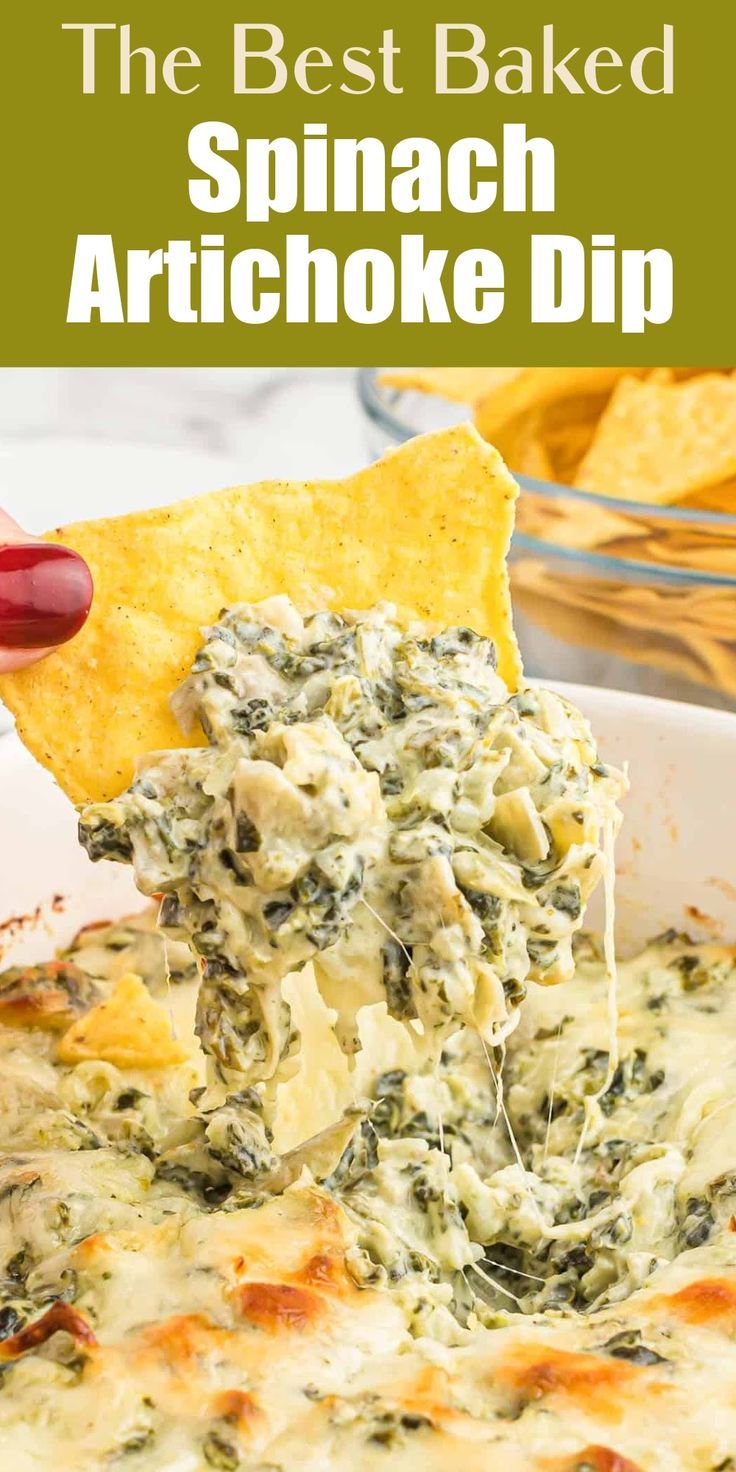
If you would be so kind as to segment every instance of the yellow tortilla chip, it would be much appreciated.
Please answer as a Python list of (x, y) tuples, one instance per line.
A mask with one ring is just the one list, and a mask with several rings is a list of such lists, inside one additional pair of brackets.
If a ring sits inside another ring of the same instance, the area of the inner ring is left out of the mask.
[(553, 467), (546, 448), (540, 436), (534, 432), (530, 426), (528, 431), (519, 442), (515, 456), (515, 469), (518, 474), (533, 478), (541, 481), (550, 481), (553, 477)]
[(0, 694), (15, 714), (21, 738), (75, 802), (113, 798), (132, 780), (136, 758), (147, 752), (187, 744), (167, 704), (170, 694), (187, 674), (201, 641), (201, 628), (215, 620), (223, 606), (286, 592), (301, 607), (365, 608), (384, 598), (397, 604), (401, 617), (419, 616), (434, 625), (468, 625), (495, 639), (499, 672), (512, 690), (519, 684), (520, 658), (513, 632), (505, 558), (511, 537), (517, 488), (499, 456), (468, 424), (416, 439), (344, 482), (269, 482), (217, 492), (156, 510), (62, 528), (53, 536), (87, 558), (96, 584), (93, 608), (82, 633), (43, 662), (0, 680)]
[(732, 478), (715, 485), (698, 489), (682, 499), (681, 505), (686, 508), (720, 512), (729, 515), (736, 515), (736, 478)]
[(710, 372), (683, 382), (642, 382), (630, 377), (619, 383), (599, 424), (591, 446), (577, 470), (576, 485), (583, 489), (631, 500), (668, 504), (708, 485), (716, 485), (736, 474), (736, 380), (732, 377)]
[(587, 401), (586, 417), (594, 417), (601, 410), (620, 379), (626, 375), (644, 374), (650, 370), (624, 367), (529, 367), (493, 386), (491, 391), (478, 397), (475, 404), (475, 422), (483, 436), (496, 443), (496, 433), (518, 416), (557, 406), (564, 420), (581, 418), (579, 401)]
[(526, 468), (528, 443), (538, 445), (544, 458), (546, 473), (537, 478), (568, 485), (573, 483), (579, 463), (590, 447), (599, 421), (617, 381), (627, 370), (622, 368), (582, 369), (534, 368), (525, 370), (513, 380), (500, 385), (476, 401), (473, 419), (483, 436), (496, 446), (510, 467), (521, 474), (534, 474)]
[(517, 474), (593, 490), (602, 488), (585, 482), (581, 473), (612, 395), (622, 380), (642, 380), (655, 391), (713, 374), (725, 380), (725, 370), (661, 367), (534, 367), (436, 367), (383, 370), (380, 383), (472, 405), (474, 421), (481, 434), (498, 449), (510, 468)]
[(383, 369), (377, 378), (380, 384), (405, 390), (412, 390), (471, 405), (483, 404), (479, 417), (493, 427), (518, 413), (580, 395), (596, 397), (604, 402), (620, 378), (628, 374), (664, 381), (688, 376), (703, 370), (686, 368), (608, 367), (453, 367), (441, 366)]
[(601, 403), (599, 399), (574, 402), (587, 406), (593, 403), (594, 407), (591, 413), (583, 412), (580, 417), (570, 417), (566, 422), (550, 423), (551, 415), (545, 415), (539, 433), (544, 441), (552, 469), (551, 479), (563, 485), (572, 484), (580, 461), (590, 446), (601, 410)]
[(587, 550), (597, 548), (608, 550), (608, 545), (617, 539), (644, 537), (650, 528), (587, 499), (562, 496), (543, 496), (526, 490), (519, 500), (517, 523), (519, 531), (570, 549)]
[(469, 368), (455, 367), (420, 367), (416, 368), (388, 369), (379, 374), (379, 384), (404, 390), (413, 390), (444, 398), (450, 401), (472, 405), (480, 398), (519, 376), (527, 370), (516, 367)]
[(627, 536), (612, 542), (604, 549), (613, 556), (657, 563), (663, 566), (736, 576), (736, 539), (685, 528), (660, 527), (649, 528), (643, 522), (639, 532), (649, 534), (641, 536), (635, 542)]
[(88, 1060), (101, 1060), (122, 1068), (156, 1068), (172, 1066), (186, 1061), (189, 1055), (173, 1036), (171, 1022), (166, 1012), (151, 996), (141, 978), (133, 973), (127, 973), (120, 978), (108, 1000), (99, 1004), (73, 1023), (60, 1040), (58, 1054), (60, 1062), (74, 1064)]
[(730, 589), (715, 586), (689, 589), (679, 585), (657, 587), (605, 579), (566, 576), (559, 568), (553, 570), (525, 557), (512, 565), (512, 586), (516, 605), (536, 624), (566, 643), (611, 654), (634, 663), (647, 665), (732, 696), (736, 693), (736, 610)]

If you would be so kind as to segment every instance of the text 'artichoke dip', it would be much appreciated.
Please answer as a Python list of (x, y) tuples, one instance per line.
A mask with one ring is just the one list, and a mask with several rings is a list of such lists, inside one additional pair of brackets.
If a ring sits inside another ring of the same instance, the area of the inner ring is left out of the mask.
[(91, 857), (131, 862), (142, 893), (163, 896), (159, 923), (166, 934), (189, 941), (203, 966), (196, 1027), (217, 1079), (231, 1088), (264, 1084), (268, 1114), (274, 1083), (298, 1066), (299, 1039), (281, 989), (284, 977), (313, 959), (321, 997), (337, 1014), (336, 1035), (348, 1055), (360, 1048), (357, 1014), (365, 1005), (384, 1001), (390, 1016), (408, 1024), (419, 1052), (436, 1057), (443, 1040), (465, 1026), (496, 1047), (516, 1025), (527, 982), (558, 983), (573, 974), (571, 940), (602, 869), (601, 830), (616, 823), (621, 777), (600, 763), (588, 724), (566, 700), (548, 691), (527, 688), (511, 697), (496, 671), (494, 643), (463, 627), (432, 634), (417, 624), (403, 631), (388, 604), (363, 613), (301, 616), (286, 596), (222, 612), (172, 703), (185, 731), (198, 721), (209, 745), (154, 754), (140, 763), (136, 779), (122, 797), (81, 810), (80, 836)]

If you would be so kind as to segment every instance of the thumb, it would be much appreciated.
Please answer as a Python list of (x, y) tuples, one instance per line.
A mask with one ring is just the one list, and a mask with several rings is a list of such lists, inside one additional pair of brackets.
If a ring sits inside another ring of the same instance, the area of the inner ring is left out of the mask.
[(0, 674), (16, 670), (42, 657), (77, 633), (85, 621), (91, 605), (93, 588), (91, 574), (84, 560), (69, 548), (44, 542), (26, 533), (7, 513), (0, 511)]

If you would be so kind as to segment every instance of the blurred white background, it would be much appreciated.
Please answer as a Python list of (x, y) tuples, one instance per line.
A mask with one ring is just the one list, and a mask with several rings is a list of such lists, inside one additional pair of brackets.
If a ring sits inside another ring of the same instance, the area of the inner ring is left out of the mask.
[(340, 476), (360, 467), (370, 456), (352, 370), (246, 369), (0, 369), (0, 503), (32, 532), (84, 516), (98, 516), (156, 504), (239, 481), (288, 477)]

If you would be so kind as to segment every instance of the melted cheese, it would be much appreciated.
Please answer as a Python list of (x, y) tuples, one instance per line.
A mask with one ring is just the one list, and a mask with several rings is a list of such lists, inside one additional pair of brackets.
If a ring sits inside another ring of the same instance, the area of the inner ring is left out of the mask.
[[(222, 1162), (228, 1130), (190, 1098), (191, 1064), (136, 1071), (95, 1059), (68, 1065), (59, 1058), (59, 1033), (42, 1026), (0, 1027), (4, 1156), (0, 1181), (1, 1330), (0, 1447), (13, 1472), (98, 1472), (117, 1465), (135, 1472), (204, 1472), (211, 1467), (308, 1472), (462, 1467), (533, 1472), (711, 1472), (728, 1467), (736, 1442), (736, 1020), (736, 970), (732, 951), (670, 935), (620, 967), (620, 1057), (609, 1083), (607, 969), (593, 942), (582, 940), (574, 979), (563, 989), (533, 988), (506, 1052), (504, 1097), (527, 1177), (520, 1174), (480, 1046), (466, 1034), (448, 1043), (439, 1066), (419, 1067), (403, 1028), (375, 1007), (363, 1015), (359, 1091), (374, 1094), (368, 1117), (326, 1187), (305, 1176), (275, 1195), (241, 1201), (235, 1175)], [(91, 961), (98, 1005), (130, 965), (145, 975), (155, 999), (166, 995), (163, 943), (146, 918), (84, 933), (63, 959), (69, 968)], [(331, 1033), (329, 1016), (312, 983), (299, 993), (300, 1022), (318, 1049), (332, 1036), (336, 1074), (314, 1108), (323, 1126), (338, 1118), (356, 1084)], [(309, 1102), (317, 1074), (307, 1071), (282, 1086), (287, 1135)], [(171, 990), (180, 1029), (190, 1017), (196, 983), (186, 965)], [(586, 1107), (591, 1121), (576, 1165), (575, 1154)], [(562, 1238), (539, 1230), (560, 1220)], [(376, 1076), (383, 1041), (389, 1067)]]
[[(53, 1466), (67, 1472), (197, 1472), (208, 1467), (273, 1472), (465, 1467), (553, 1472), (727, 1472), (736, 1446), (736, 969), (732, 951), (667, 935), (617, 973), (613, 944), (613, 843), (621, 778), (600, 764), (587, 725), (567, 703), (543, 690), (508, 695), (495, 673), (492, 645), (466, 630), (400, 630), (389, 610), (303, 620), (287, 601), (230, 610), (212, 630), (175, 705), (183, 721), (199, 718), (210, 746), (150, 757), (127, 795), (85, 811), (81, 825), (91, 854), (132, 862), (142, 891), (165, 894), (159, 933), (150, 915), (84, 931), (56, 962), (0, 976), (0, 1375), (0, 1440), (17, 1472)], [(608, 911), (603, 950), (576, 932), (605, 856)]]
[(401, 628), (390, 606), (342, 616), (324, 612), (304, 619), (285, 597), (223, 611), (173, 702), (186, 730), (197, 720), (209, 745), (153, 754), (140, 763), (137, 779), (118, 799), (82, 809), (79, 835), (91, 856), (131, 863), (143, 894), (163, 894), (161, 926), (191, 944), (203, 963), (197, 1027), (216, 1082), (231, 1088), (262, 1084), (269, 1123), (276, 1087), (294, 1072), (301, 1044), (281, 983), (310, 959), (342, 1050), (351, 1057), (361, 1048), (357, 1016), (362, 1007), (382, 1000), (425, 1056), (436, 1055), (443, 1041), (464, 1024), (494, 1047), (514, 1029), (528, 980), (559, 982), (572, 973), (571, 940), (601, 871), (600, 834), (613, 824), (622, 779), (600, 764), (589, 728), (580, 713), (552, 692), (524, 690), (512, 697), (497, 673), (494, 644), (468, 629)]

